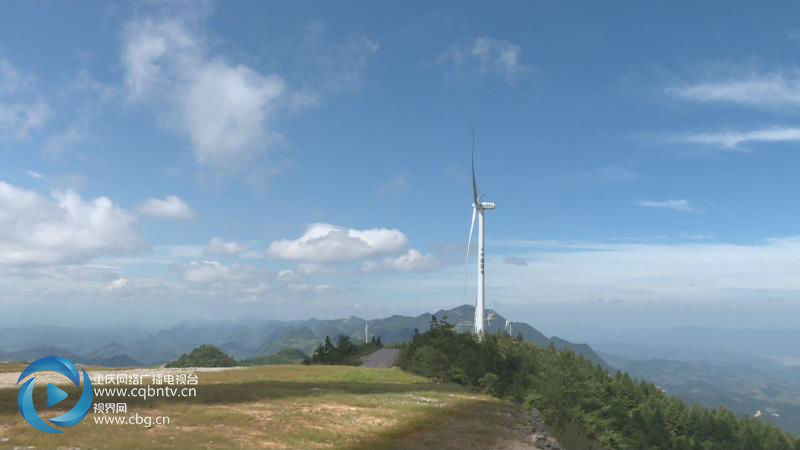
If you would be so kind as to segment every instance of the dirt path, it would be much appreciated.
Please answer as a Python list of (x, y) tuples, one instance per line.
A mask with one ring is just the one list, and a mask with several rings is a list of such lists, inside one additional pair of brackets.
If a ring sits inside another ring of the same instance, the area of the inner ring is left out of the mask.
[(362, 363), (361, 367), (370, 368), (389, 368), (395, 365), (399, 357), (400, 350), (394, 349), (381, 349), (362, 358)]

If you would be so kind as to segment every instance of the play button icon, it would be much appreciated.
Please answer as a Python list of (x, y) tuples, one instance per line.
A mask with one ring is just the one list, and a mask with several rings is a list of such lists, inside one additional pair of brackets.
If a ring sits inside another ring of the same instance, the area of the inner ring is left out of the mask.
[(59, 403), (68, 397), (68, 395), (66, 392), (52, 384), (47, 384), (47, 407), (51, 407)]

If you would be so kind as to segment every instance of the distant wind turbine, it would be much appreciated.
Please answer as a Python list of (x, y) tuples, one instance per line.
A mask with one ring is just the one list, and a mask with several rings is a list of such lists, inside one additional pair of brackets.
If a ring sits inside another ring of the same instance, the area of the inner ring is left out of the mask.
[(474, 323), (474, 331), (479, 339), (484, 335), (484, 329), (485, 293), (484, 285), (485, 281), (484, 276), (485, 245), (484, 240), (484, 210), (492, 210), (496, 208), (495, 203), (487, 202), (481, 202), (481, 196), (478, 195), (478, 191), (475, 173), (474, 155), (475, 151), (475, 136), (473, 130), (472, 163), (472, 183), (473, 201), (472, 218), (470, 228), (467, 252), (465, 263), (465, 276), (467, 266), (469, 261), (471, 245), (475, 222), (477, 216), (478, 222), (478, 279), (477, 294)]

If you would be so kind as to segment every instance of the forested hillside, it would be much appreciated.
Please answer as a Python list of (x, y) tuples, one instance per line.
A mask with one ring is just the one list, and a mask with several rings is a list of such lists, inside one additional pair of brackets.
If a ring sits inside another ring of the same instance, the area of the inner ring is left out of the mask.
[(619, 372), (613, 374), (570, 351), (557, 351), (552, 345), (544, 348), (504, 335), (487, 335), (480, 341), (470, 334), (455, 332), (453, 325), (433, 317), (429, 331), (415, 335), (409, 344), (405, 345), (401, 354), (401, 368), (444, 382), (453, 382), (468, 386), (539, 409), (543, 418), (566, 448), (645, 449), (796, 450), (800, 448), (800, 441), (778, 428), (749, 417), (738, 417), (727, 409), (710, 410), (688, 405), (681, 400), (668, 396), (653, 384), (634, 380), (628, 374)]

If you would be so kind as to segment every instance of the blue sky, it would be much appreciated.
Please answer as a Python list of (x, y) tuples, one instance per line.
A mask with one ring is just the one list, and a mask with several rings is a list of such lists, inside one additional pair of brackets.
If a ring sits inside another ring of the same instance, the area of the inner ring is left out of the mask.
[(745, 327), (794, 327), (800, 283), (794, 272), (800, 260), (795, 203), (800, 137), (800, 30), (793, 21), (798, 4), (760, 9), (753, 5), (668, 3), (564, 4), (551, 2), (370, 4), (353, 2), (89, 3), (14, 2), (6, 4), (0, 22), (0, 293), (5, 323), (172, 322), (190, 318), (383, 316), (393, 313), (413, 314), (473, 301), (474, 276), (463, 299), (464, 246), (470, 217), (469, 165), (470, 129), (476, 127), (479, 187), (499, 208), (487, 217), (487, 299), (502, 313), (555, 333), (586, 322), (598, 327), (707, 325)]

